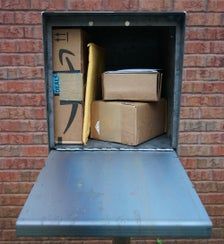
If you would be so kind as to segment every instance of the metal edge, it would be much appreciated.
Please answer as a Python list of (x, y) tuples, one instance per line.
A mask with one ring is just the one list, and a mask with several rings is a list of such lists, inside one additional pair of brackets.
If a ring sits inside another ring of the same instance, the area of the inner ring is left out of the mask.
[(54, 125), (53, 112), (53, 101), (52, 97), (53, 97), (51, 81), (52, 66), (51, 64), (52, 50), (51, 46), (52, 44), (51, 37), (52, 29), (51, 31), (51, 26), (49, 24), (48, 17), (44, 12), (41, 13), (42, 17), (42, 22), (43, 36), (44, 56), (44, 62), (45, 78), (44, 76), (45, 84), (45, 90), (46, 88), (45, 94), (46, 98), (47, 116), (48, 136), (48, 146), (49, 150), (53, 149), (54, 147), (54, 132), (53, 127), (54, 129), (53, 123)]
[(189, 238), (193, 239), (200, 238), (209, 238), (211, 235), (211, 225), (194, 225), (190, 226), (186, 225), (181, 225), (176, 224), (172, 226), (126, 226), (126, 227), (118, 225), (114, 226), (107, 226), (103, 225), (95, 226), (88, 226), (70, 225), (66, 226), (44, 225), (40, 226), (40, 225), (34, 226), (26, 225), (21, 222), (18, 222), (16, 228), (16, 234), (19, 238), (20, 236), (27, 237), (75, 237), (108, 237), (118, 237), (116, 236), (125, 237), (152, 237), (154, 238), (158, 236), (165, 238)]
[[(173, 108), (172, 125), (172, 129), (171, 127), (172, 133), (172, 137), (171, 146), (176, 150), (178, 146), (179, 127), (180, 119), (180, 101), (181, 97), (182, 79), (183, 64), (184, 54), (184, 44), (185, 38), (186, 16), (186, 12), (182, 12), (184, 13), (181, 16), (181, 23), (175, 28), (178, 28), (179, 32), (176, 32), (175, 57), (175, 70), (174, 95)], [(179, 35), (176, 34), (179, 33)], [(178, 47), (179, 44), (179, 49)]]

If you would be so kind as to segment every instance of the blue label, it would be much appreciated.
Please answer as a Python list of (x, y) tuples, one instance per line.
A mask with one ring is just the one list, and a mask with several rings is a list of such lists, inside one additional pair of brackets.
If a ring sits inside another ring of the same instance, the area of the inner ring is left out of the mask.
[(60, 93), (60, 80), (58, 75), (57, 74), (53, 74), (52, 79), (53, 87), (53, 91), (54, 95), (59, 95)]

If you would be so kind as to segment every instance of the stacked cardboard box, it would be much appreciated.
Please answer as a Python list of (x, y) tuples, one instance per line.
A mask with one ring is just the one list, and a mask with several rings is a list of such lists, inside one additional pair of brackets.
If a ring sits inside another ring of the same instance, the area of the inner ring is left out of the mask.
[(78, 144), (82, 143), (83, 110), (84, 84), (87, 63), (86, 59), (87, 51), (87, 46), (85, 33), (79, 29), (61, 29), (53, 29), (52, 43), (53, 69), (52, 81), (54, 100), (54, 136), (56, 144)]
[(160, 99), (161, 93), (162, 74), (160, 72), (153, 70), (132, 70), (128, 71), (105, 72), (103, 75), (102, 85), (103, 89), (103, 99), (108, 101), (97, 101), (93, 102), (92, 107), (91, 136), (92, 138), (101, 140), (110, 141), (131, 145), (137, 145), (152, 138), (164, 133), (166, 128), (166, 102), (164, 99)]

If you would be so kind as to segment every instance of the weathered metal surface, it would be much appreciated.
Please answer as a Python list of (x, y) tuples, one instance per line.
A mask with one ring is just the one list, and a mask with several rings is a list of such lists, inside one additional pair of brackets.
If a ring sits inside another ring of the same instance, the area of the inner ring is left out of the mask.
[(211, 232), (211, 222), (175, 152), (122, 151), (76, 151), (71, 152), (51, 151), (45, 166), (42, 170), (20, 214), (16, 224), (17, 235), (22, 236), (71, 236), (120, 237), (180, 237), (184, 238), (209, 237)]

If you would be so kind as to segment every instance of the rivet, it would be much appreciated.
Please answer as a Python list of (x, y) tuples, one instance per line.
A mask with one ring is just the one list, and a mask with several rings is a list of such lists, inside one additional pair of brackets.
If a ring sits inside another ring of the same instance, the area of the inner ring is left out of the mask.
[(94, 22), (93, 21), (89, 21), (89, 26), (93, 26), (94, 24)]
[(129, 26), (130, 25), (130, 21), (125, 21), (125, 26)]

